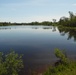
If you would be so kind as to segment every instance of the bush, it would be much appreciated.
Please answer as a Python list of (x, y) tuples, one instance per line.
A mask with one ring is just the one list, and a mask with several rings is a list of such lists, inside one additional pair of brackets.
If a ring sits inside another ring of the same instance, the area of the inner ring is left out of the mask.
[(18, 54), (13, 51), (11, 51), (11, 52), (5, 55), (1, 52), (0, 53), (0, 75), (18, 75), (18, 71), (19, 72), (22, 67), (23, 69), (23, 66), (22, 55), (19, 56)]
[(68, 60), (66, 54), (63, 53), (66, 53), (58, 49), (55, 49), (55, 54), (57, 58), (59, 58), (62, 64), (67, 64), (68, 62)]
[(76, 62), (75, 61), (71, 61), (69, 60), (68, 62), (68, 59), (65, 53), (62, 51), (58, 49), (55, 49), (55, 53), (56, 57), (60, 59), (60, 62), (57, 62), (60, 64), (57, 64), (57, 65), (50, 68), (42, 75), (76, 75)]

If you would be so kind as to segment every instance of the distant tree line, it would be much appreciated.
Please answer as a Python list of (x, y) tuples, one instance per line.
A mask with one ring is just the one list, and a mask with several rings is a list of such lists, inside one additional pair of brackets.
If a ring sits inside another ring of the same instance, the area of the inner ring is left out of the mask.
[(26, 23), (26, 25), (52, 25), (52, 22), (47, 21), (39, 22), (35, 21), (37, 22)]
[(0, 22), (0, 26), (4, 26), (17, 25), (52, 25), (52, 22), (47, 21), (39, 22), (35, 21), (37, 22), (24, 23), (17, 23), (5, 22)]
[(61, 17), (58, 23), (60, 25), (72, 27), (76, 27), (76, 14), (72, 13), (74, 12), (69, 11), (69, 18), (67, 17)]
[(69, 11), (69, 17), (64, 17), (66, 16), (61, 17), (57, 23), (56, 20), (57, 19), (52, 19), (52, 21), (48, 21), (38, 22), (37, 21), (28, 23), (17, 23), (5, 22), (0, 22), (0, 26), (4, 26), (15, 25), (49, 25), (47, 26), (54, 25), (59, 25), (63, 26), (76, 27), (76, 14), (72, 13), (74, 12)]
[(22, 25), (22, 23), (17, 23), (5, 22), (0, 22), (0, 26), (5, 26), (16, 25)]

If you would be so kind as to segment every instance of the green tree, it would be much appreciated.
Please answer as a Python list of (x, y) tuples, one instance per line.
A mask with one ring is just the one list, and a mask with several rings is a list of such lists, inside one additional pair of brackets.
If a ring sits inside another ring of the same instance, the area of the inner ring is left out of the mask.
[(69, 11), (69, 18), (65, 17), (61, 17), (59, 21), (59, 25), (72, 27), (76, 27), (76, 15), (74, 14), (72, 13), (74, 12)]

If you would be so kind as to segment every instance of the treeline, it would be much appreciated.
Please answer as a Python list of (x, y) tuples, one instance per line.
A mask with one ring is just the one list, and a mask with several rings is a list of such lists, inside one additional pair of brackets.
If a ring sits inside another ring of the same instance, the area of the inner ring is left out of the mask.
[(36, 22), (26, 23), (26, 25), (52, 25), (52, 22), (46, 21), (42, 21), (44, 22)]
[(5, 22), (0, 22), (0, 26), (4, 26), (15, 25), (49, 25), (47, 26), (54, 25), (58, 25), (70, 27), (76, 27), (76, 14), (72, 13), (74, 12), (69, 11), (69, 17), (64, 17), (66, 16), (61, 17), (59, 21), (57, 22), (56, 23), (56, 19), (52, 19), (52, 21), (48, 21), (38, 22), (37, 21), (28, 23), (17, 23)]
[(52, 25), (52, 22), (46, 21), (42, 21), (44, 22), (37, 22), (25, 23), (17, 23), (5, 22), (0, 22), (0, 26), (4, 26), (17, 25), (49, 25), (47, 26)]
[(76, 14), (72, 13), (74, 12), (69, 11), (69, 18), (67, 17), (61, 17), (58, 23), (59, 25), (72, 27), (76, 27)]
[(16, 25), (22, 25), (22, 23), (17, 23), (5, 22), (0, 22), (0, 26), (5, 26)]

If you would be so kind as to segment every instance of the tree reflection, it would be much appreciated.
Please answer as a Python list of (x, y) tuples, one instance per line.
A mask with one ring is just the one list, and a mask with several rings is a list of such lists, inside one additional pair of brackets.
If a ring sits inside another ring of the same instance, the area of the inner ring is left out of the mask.
[(10, 29), (12, 28), (0, 28), (0, 30), (5, 30)]
[(74, 38), (74, 41), (76, 41), (76, 29), (69, 28), (63, 27), (58, 27), (58, 29), (61, 35), (64, 36), (65, 34), (68, 35), (67, 41), (68, 40), (69, 40), (73, 38)]
[(51, 31), (55, 32), (56, 31), (56, 27), (54, 26), (53, 25), (53, 30)]

